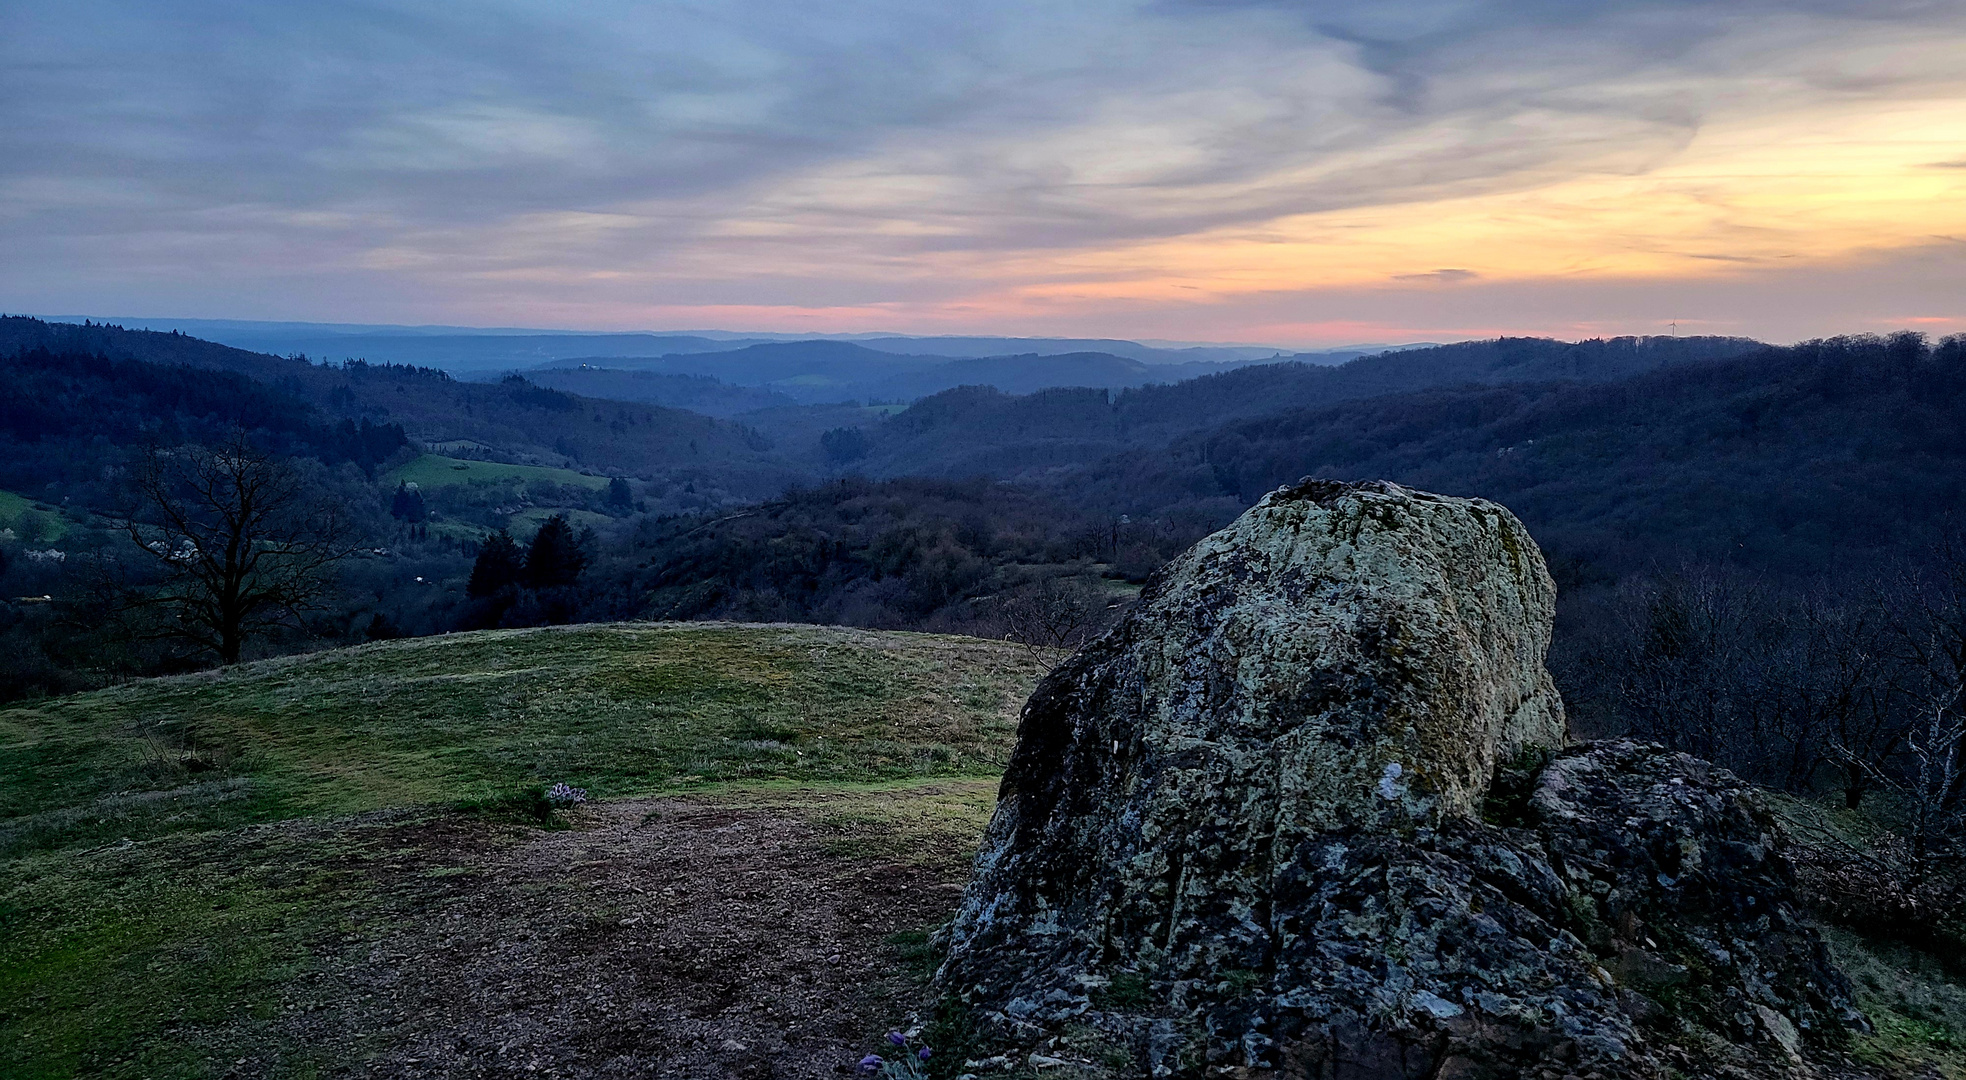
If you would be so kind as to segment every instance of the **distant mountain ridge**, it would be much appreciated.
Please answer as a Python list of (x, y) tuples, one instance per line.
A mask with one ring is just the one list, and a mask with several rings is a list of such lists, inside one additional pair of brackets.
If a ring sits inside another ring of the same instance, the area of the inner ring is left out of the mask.
[[(1101, 353), (1156, 364), (1251, 362), (1282, 357), (1288, 350), (1263, 346), (1201, 345), (1155, 346), (1124, 339), (1014, 338), (979, 336), (951, 336), (935, 337), (886, 336), (854, 339), (855, 343), (878, 350), (905, 353), (911, 355), (974, 358), (1015, 355), (1057, 356), (1081, 353)], [(1348, 358), (1363, 351), (1342, 350)]]
[[(730, 351), (757, 344), (826, 341), (848, 342), (878, 352), (951, 359), (1028, 354), (1044, 355), (1101, 352), (1154, 364), (1225, 363), (1272, 359), (1288, 353), (1311, 362), (1333, 363), (1382, 349), (1365, 346), (1300, 354), (1277, 346), (1162, 342), (1149, 344), (1121, 339), (972, 336), (916, 336), (897, 334), (790, 334), (770, 332), (690, 331), (575, 332), (512, 328), (477, 328), (195, 319), (130, 319), (90, 320), (168, 333), (173, 331), (251, 351), (283, 356), (298, 354), (334, 362), (351, 359), (442, 368), (457, 374), (487, 374), (529, 368), (557, 360), (608, 357), (649, 358), (688, 353)], [(59, 324), (84, 322), (80, 316), (45, 319)]]
[(1154, 363), (1103, 352), (1077, 352), (1054, 355), (1036, 353), (970, 358), (923, 356), (884, 351), (853, 342), (814, 340), (752, 344), (733, 350), (635, 358), (581, 357), (555, 361), (525, 374), (540, 376), (541, 383), (595, 396), (608, 396), (603, 388), (635, 389), (608, 373), (629, 372), (712, 378), (732, 386), (764, 388), (803, 404), (824, 404), (851, 400), (908, 402), (960, 386), (987, 386), (1009, 394), (1026, 394), (1055, 387), (1131, 388), (1156, 383), (1174, 383), (1243, 366), (1251, 361)]

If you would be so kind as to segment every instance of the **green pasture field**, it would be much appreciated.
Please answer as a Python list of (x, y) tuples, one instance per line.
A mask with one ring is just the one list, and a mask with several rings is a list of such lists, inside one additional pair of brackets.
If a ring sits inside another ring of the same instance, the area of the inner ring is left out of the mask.
[(426, 489), (515, 479), (523, 483), (550, 483), (599, 490), (608, 486), (609, 478), (582, 474), (571, 470), (538, 466), (517, 465), (454, 458), (433, 454), (425, 454), (384, 474), (383, 481), (392, 487), (399, 482), (410, 482)]
[(74, 528), (74, 524), (59, 509), (8, 491), (0, 491), (0, 527), (14, 530), (18, 540), (24, 543), (47, 543), (60, 540)]

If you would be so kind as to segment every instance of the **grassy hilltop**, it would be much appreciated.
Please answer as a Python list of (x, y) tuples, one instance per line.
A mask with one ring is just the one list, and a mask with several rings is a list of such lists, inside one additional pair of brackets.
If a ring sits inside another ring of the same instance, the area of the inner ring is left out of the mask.
[[(0, 710), (0, 1076), (13, 1077), (638, 1076), (835, 1077), (920, 1006), (931, 954), (925, 932), (948, 917), (991, 808), (1019, 706), (1040, 674), (1038, 658), (1005, 642), (803, 625), (617, 624), (482, 632), (396, 641), (143, 682)], [(1951, 959), (1829, 927), (1832, 946), (1878, 1029), (1855, 1052), (1890, 1075), (1966, 1076), (1966, 990)], [(561, 782), (588, 789), (592, 803), (552, 810), (539, 792)]]
[[(773, 849), (792, 889), (826, 891), (825, 881), (892, 882), (892, 895), (838, 899), (833, 909), (765, 892), (724, 899), (741, 910), (781, 902), (758, 922), (779, 928), (832, 911), (811, 933), (834, 951), (815, 979), (848, 979), (817, 998), (861, 1004), (864, 1031), (780, 1023), (785, 1054), (838, 1060), (879, 1025), (895, 949), (950, 900), (914, 877), (960, 880), (1038, 665), (1017, 647), (977, 639), (790, 626), (620, 624), (474, 633), (385, 643), (136, 684), (0, 710), (0, 1073), (9, 1076), (304, 1076), (348, 1071), (365, 1060), (394, 1074), (415, 1073), (414, 1048), (437, 1025), (452, 1055), (476, 1053), (458, 1032), (471, 1015), (525, 1015), (527, 1003), (458, 1003), (443, 995), (503, 984), (462, 976), (424, 987), (445, 1001), (371, 1017), (363, 1002), (398, 1001), (403, 986), (461, 946), (405, 938), (443, 911), (494, 942), (564, 931), (544, 965), (590, 963), (613, 972), (681, 945), (590, 940), (595, 910), (614, 934), (668, 926), (689, 943), (729, 938), (730, 908), (687, 909), (659, 861), (682, 858), (692, 877), (756, 878), (744, 860)], [(600, 884), (582, 880), (588, 833), (624, 830), (609, 852), (645, 850), (646, 865)], [(699, 959), (621, 993), (655, 1000), (690, 978), (726, 977), (734, 966)], [(558, 781), (589, 789), (596, 802), (571, 813), (547, 813), (535, 793)], [(746, 1045), (755, 1056), (759, 1037), (750, 1027), (705, 1046)], [(596, 891), (662, 909), (623, 915)], [(753, 822), (759, 832), (732, 847), (727, 819)], [(717, 995), (698, 987), (678, 1007), (703, 1024), (698, 999)], [(391, 971), (388, 995), (366, 990), (379, 965)], [(562, 1049), (574, 1061), (597, 1052), (577, 1039)], [(563, 871), (542, 877), (525, 866), (558, 859)], [(773, 1007), (788, 1018), (800, 1007), (790, 996)]]

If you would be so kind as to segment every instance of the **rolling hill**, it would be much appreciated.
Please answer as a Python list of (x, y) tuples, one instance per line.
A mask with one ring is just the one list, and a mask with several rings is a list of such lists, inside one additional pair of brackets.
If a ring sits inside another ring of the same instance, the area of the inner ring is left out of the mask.
[(1142, 516), (1185, 514), (1222, 522), (1274, 487), (1306, 475), (1385, 478), (1442, 493), (1483, 496), (1509, 505), (1554, 556), (1615, 575), (1657, 560), (1704, 558), (1788, 573), (1808, 573), (1931, 542), (1946, 515), (1966, 501), (1966, 341), (1951, 338), (1934, 349), (1909, 337), (1835, 339), (1698, 364), (1680, 364), (1613, 382), (1560, 381), (1429, 390), (1277, 412), (1176, 438), (1153, 453), (1115, 455), (1088, 469), (1054, 474), (1049, 487), (1060, 498)]
[(1330, 366), (1293, 362), (1253, 365), (1164, 385), (1144, 385), (1113, 394), (1101, 389), (1055, 388), (1017, 396), (973, 385), (929, 396), (876, 427), (868, 427), (869, 452), (855, 467), (872, 476), (929, 475), (1030, 479), (1065, 466), (1087, 464), (1128, 448), (1156, 447), (1184, 434), (1281, 411), (1440, 387), (1548, 382), (1614, 382), (1658, 369), (1710, 363), (1767, 348), (1747, 339), (1647, 337), (1565, 343), (1546, 339), (1499, 339), (1385, 353)]
[[(461, 382), (433, 369), (352, 362), (334, 367), (240, 350), (176, 334), (0, 317), (0, 358), (46, 350), (48, 370), (84, 367), (84, 358), (101, 358), (123, 365), (118, 379), (169, 385), (172, 366), (228, 373), (253, 380), (231, 396), (278, 403), (293, 416), (278, 421), (293, 430), (348, 420), (400, 426), (411, 440), (434, 444), (473, 444), (511, 463), (583, 468), (604, 474), (639, 476), (656, 482), (658, 492), (689, 487), (697, 503), (768, 497), (805, 474), (804, 468), (772, 454), (769, 442), (749, 428), (684, 410), (585, 398), (511, 379), (492, 384)], [(25, 416), (17, 426), (25, 432), (71, 422), (80, 398), (57, 404), (48, 395), (24, 395), (10, 406)], [(261, 426), (238, 418), (216, 423)]]

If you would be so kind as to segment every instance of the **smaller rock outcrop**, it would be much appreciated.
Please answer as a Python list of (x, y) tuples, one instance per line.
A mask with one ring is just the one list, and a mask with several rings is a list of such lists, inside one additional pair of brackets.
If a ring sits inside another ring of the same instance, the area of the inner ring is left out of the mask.
[(1639, 1077), (1662, 1074), (1685, 1054), (1685, 1033), (1704, 1030), (1748, 1069), (1799, 1060), (1861, 1021), (1819, 938), (1799, 919), (1789, 870), (1773, 848), (1773, 820), (1748, 786), (1692, 758), (1625, 741), (1564, 749), (1561, 705), (1543, 666), (1555, 595), (1538, 549), (1505, 508), (1377, 484), (1304, 483), (1278, 492), (1164, 569), (1118, 628), (1058, 668), (1034, 692), (937, 984), (984, 1051), (1102, 1062), (1112, 1075), (1367, 1078)]

